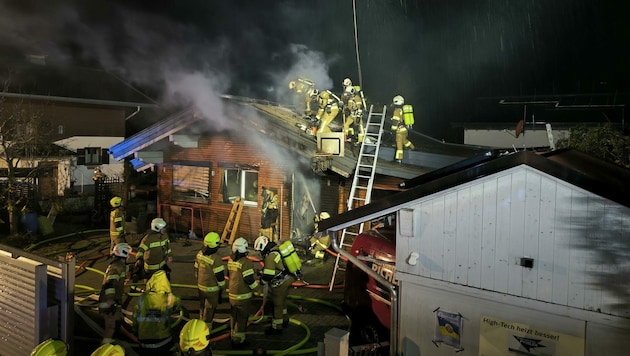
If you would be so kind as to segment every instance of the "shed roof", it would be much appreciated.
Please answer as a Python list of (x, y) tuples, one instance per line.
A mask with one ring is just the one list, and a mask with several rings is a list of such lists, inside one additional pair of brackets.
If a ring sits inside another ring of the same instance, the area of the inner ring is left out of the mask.
[(414, 200), (496, 173), (521, 165), (526, 165), (564, 181), (630, 208), (630, 190), (626, 188), (630, 178), (630, 170), (594, 157), (579, 151), (570, 149), (564, 149), (541, 154), (529, 151), (521, 151), (514, 153), (502, 154), (499, 150), (489, 151), (484, 154), (434, 171), (404, 182), (399, 185), (407, 190), (403, 191), (331, 218), (320, 223), (322, 230), (339, 230), (345, 228), (395, 212)]

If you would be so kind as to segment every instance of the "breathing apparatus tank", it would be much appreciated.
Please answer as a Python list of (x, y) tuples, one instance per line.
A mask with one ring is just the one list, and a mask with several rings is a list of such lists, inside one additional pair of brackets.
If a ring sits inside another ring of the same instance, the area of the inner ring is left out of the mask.
[(403, 112), (403, 121), (405, 125), (409, 127), (413, 126), (414, 122), (414, 118), (413, 109), (412, 105), (406, 104), (405, 106), (404, 104), (402, 108)]
[(302, 264), (300, 259), (291, 241), (290, 240), (286, 240), (279, 245), (279, 250), (286, 268), (290, 273), (295, 274), (298, 278), (302, 275), (301, 270)]

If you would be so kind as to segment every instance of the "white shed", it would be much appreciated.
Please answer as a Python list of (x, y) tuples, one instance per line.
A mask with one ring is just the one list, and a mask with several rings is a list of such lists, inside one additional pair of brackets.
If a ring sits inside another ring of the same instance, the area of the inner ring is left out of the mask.
[(541, 155), (526, 151), (505, 155), (490, 153), (485, 157), (447, 167), (404, 183), (408, 190), (334, 218), (323, 227), (332, 233), (349, 221), (370, 220), (385, 213), (396, 212), (396, 277), (399, 282), (398, 340), (396, 354), (415, 355), (480, 355), (488, 356), (518, 354), (531, 355), (628, 355), (626, 344), (630, 334), (630, 194), (630, 170), (598, 160), (576, 151), (566, 150)]

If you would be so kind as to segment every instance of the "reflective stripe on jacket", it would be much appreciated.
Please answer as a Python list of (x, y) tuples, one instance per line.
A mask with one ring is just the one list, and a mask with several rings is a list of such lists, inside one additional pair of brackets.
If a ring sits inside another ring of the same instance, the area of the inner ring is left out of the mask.
[(248, 299), (252, 297), (252, 291), (258, 287), (258, 282), (255, 278), (255, 273), (253, 267), (253, 263), (245, 256), (244, 256), (235, 261), (230, 258), (227, 265), (229, 273), (229, 284), (228, 286), (230, 299), (239, 300)]
[(219, 291), (226, 284), (225, 279), (225, 265), (220, 262), (221, 258), (219, 254), (215, 253), (211, 255), (204, 255), (202, 251), (198, 251), (194, 265), (197, 275), (198, 290), (209, 292)]

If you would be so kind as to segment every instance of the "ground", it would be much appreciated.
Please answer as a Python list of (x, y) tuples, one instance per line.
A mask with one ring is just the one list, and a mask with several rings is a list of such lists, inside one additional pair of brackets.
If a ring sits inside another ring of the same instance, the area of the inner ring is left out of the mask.
[[(258, 323), (252, 323), (248, 330), (249, 348), (244, 350), (232, 350), (229, 336), (229, 304), (226, 300), (221, 304), (215, 319), (215, 330), (212, 335), (212, 346), (214, 355), (251, 354), (253, 348), (262, 347), (268, 350), (290, 350), (303, 355), (316, 355), (318, 343), (323, 341), (325, 333), (334, 328), (349, 330), (349, 320), (341, 311), (341, 302), (344, 294), (338, 284), (331, 293), (328, 288), (335, 259), (331, 258), (322, 264), (303, 264), (304, 280), (296, 284), (290, 293), (289, 310), (292, 320), (291, 324), (279, 335), (265, 335), (264, 331), (270, 324), (270, 320), (264, 320)], [(76, 259), (77, 271), (75, 284), (76, 288), (77, 312), (75, 320), (75, 339), (72, 346), (76, 355), (89, 355), (98, 345), (101, 338), (97, 331), (103, 325), (95, 308), (95, 303), (102, 281), (101, 272), (105, 270), (109, 261), (107, 254), (109, 239), (107, 231), (103, 229), (91, 229), (84, 224), (85, 220), (77, 216), (72, 219), (62, 219), (55, 222), (55, 233), (45, 237), (38, 237), (37, 244), (26, 246), (31, 252), (52, 257), (72, 251)], [(172, 281), (174, 292), (183, 298), (184, 318), (173, 330), (174, 336), (188, 318), (198, 317), (198, 303), (195, 278), (193, 272), (193, 263), (195, 255), (202, 245), (200, 240), (189, 240), (185, 237), (173, 238), (172, 247), (174, 254)], [(115, 337), (127, 346), (127, 355), (135, 354), (133, 347), (133, 337), (129, 337), (121, 330)], [(132, 294), (126, 298), (125, 305), (128, 314), (135, 307), (136, 297)], [(141, 235), (133, 234), (127, 237), (131, 245), (137, 245)], [(265, 309), (265, 315), (271, 316), (270, 301)], [(256, 303), (263, 304), (263, 296), (259, 295), (255, 297)], [(230, 252), (226, 245), (220, 250), (225, 256)], [(338, 277), (339, 282), (343, 277), (342, 272)], [(257, 253), (252, 251), (253, 257)]]

